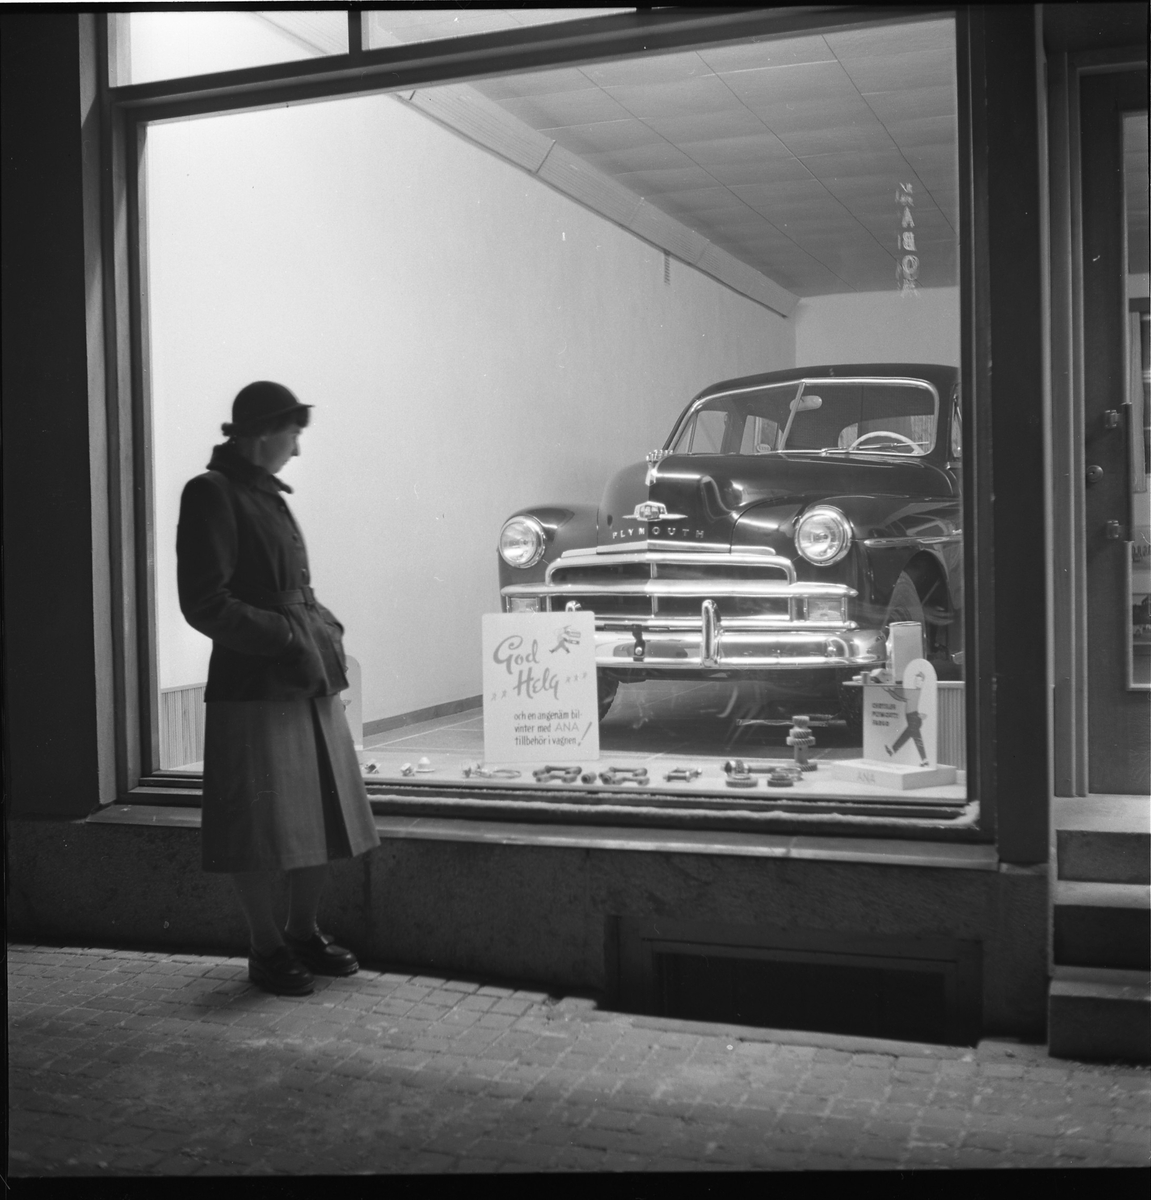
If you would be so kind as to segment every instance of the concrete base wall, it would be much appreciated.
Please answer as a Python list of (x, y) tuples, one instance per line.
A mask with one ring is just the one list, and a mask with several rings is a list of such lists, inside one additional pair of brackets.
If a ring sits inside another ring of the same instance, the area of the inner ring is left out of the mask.
[[(937, 867), (706, 851), (662, 852), (636, 838), (636, 847), (563, 846), (388, 834), (379, 849), (357, 860), (334, 864), (321, 912), (322, 925), (368, 960), (596, 990), (606, 987), (605, 936), (610, 917), (662, 918), (865, 935), (966, 938), (983, 943), (983, 1031), (1039, 1039), (1044, 1036), (1047, 982), (1047, 880), (1041, 872), (1026, 869)], [(8, 826), (9, 935), (14, 938), (245, 952), (247, 932), (227, 877), (201, 872), (198, 819), (182, 825), (14, 821)]]

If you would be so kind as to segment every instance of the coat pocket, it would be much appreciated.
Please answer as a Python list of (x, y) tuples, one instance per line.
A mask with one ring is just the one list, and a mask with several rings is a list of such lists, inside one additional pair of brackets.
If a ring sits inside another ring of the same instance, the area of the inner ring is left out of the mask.
[(277, 661), (284, 683), (292, 687), (299, 688), (306, 694), (311, 694), (322, 684), (326, 683), (326, 673), (321, 649), (317, 646), (313, 632), (306, 621), (299, 618), (302, 610), (294, 605), (283, 610), (293, 634), (291, 642)]
[(329, 636), (341, 669), (346, 675), (347, 667), (347, 659), (343, 643), (344, 626), (325, 606), (317, 604), (317, 608)]

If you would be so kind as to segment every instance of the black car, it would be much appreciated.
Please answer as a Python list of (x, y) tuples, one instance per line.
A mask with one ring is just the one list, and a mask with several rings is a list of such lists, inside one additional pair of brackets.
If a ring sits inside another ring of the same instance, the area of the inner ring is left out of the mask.
[(587, 609), (595, 613), (601, 716), (606, 715), (621, 681), (715, 679), (760, 681), (784, 701), (824, 715), (854, 717), (845, 680), (885, 662), (887, 626), (895, 620), (921, 623), (925, 650), (943, 678), (957, 678), (962, 657), (962, 533), (959, 460), (962, 446), (957, 369), (923, 364), (864, 364), (796, 368), (725, 381), (706, 388), (683, 411), (662, 448), (611, 478), (598, 505), (542, 505), (520, 510), (503, 525), (499, 542), (501, 591), (505, 612)]

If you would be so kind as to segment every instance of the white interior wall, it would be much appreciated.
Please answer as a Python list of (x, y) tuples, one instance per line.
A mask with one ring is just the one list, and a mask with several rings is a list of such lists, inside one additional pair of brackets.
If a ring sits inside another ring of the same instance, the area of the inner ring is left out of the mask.
[(347, 649), (363, 663), (364, 719), (369, 721), (474, 695), (480, 690), (480, 614), (498, 609), (495, 539), (506, 514), (523, 505), (548, 501), (596, 501), (610, 472), (661, 444), (680, 407), (702, 386), (728, 376), (787, 367), (795, 361), (794, 325), (677, 261), (666, 285), (662, 253), (387, 96), (375, 96), (173, 123), (152, 128), (148, 146), (148, 256), (155, 468), (155, 558), (161, 687), (204, 680), (209, 643), (183, 623), (176, 598), (174, 539), (181, 485), (204, 467), (236, 390), (254, 378), (279, 379), (316, 407), (298, 458), (280, 476), (297, 490), (290, 501), (305, 533), (317, 592), (348, 627)]
[(801, 300), (794, 313), (796, 366), (837, 363), (900, 362), (938, 363), (958, 366), (960, 353), (959, 288), (921, 288), (911, 295), (901, 296), (893, 287), (890, 292), (852, 293), (821, 296)]

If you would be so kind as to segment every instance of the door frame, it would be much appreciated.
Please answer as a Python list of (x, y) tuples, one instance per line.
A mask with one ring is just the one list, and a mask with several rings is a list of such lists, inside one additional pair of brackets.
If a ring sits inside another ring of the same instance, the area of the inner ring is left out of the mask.
[(1050, 401), (1045, 430), (1050, 468), (1047, 479), (1048, 543), (1048, 639), (1053, 795), (1063, 797), (1088, 796), (1088, 618), (1085, 561), (1086, 462), (1083, 433), (1085, 416), (1085, 330), (1083, 306), (1083, 220), (1080, 182), (1080, 84), (1084, 76), (1147, 70), (1148, 55), (1144, 46), (1118, 49), (1050, 53), (1047, 58), (1048, 175), (1049, 311), (1046, 354)]

